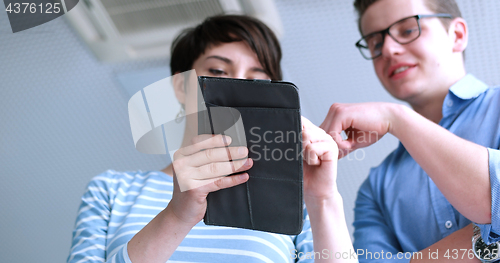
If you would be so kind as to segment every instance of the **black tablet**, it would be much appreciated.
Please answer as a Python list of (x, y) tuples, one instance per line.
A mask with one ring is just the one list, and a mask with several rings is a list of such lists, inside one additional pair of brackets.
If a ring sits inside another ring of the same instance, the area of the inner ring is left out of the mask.
[(300, 105), (297, 87), (293, 83), (267, 80), (251, 80), (205, 77), (198, 77), (201, 93), (199, 97), (200, 107), (206, 110), (199, 111), (198, 124), (198, 134), (224, 134), (232, 137), (231, 146), (247, 146), (249, 150), (248, 157), (253, 159), (254, 165), (248, 172), (250, 179), (244, 184), (210, 193), (207, 197), (207, 209), (204, 219), (205, 224), (212, 225), (236, 227), (292, 235), (301, 233), (303, 222), (303, 179)]

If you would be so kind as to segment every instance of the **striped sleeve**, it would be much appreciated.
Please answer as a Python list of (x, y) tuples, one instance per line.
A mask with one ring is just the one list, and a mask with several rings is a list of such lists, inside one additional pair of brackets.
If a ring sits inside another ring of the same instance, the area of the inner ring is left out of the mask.
[(297, 255), (307, 255), (308, 252), (313, 253), (313, 238), (310, 224), (309, 217), (307, 210), (304, 205), (304, 209), (303, 213), (304, 217), (304, 221), (303, 228), (301, 233), (295, 237), (295, 247), (296, 251), (295, 254), (296, 258), (296, 262), (302, 262), (300, 263), (310, 262), (314, 262), (314, 259), (310, 257), (300, 257)]
[[(109, 188), (105, 181), (93, 179), (89, 184), (86, 191), (82, 197), (82, 201), (79, 208), (74, 230), (72, 244), (67, 262), (71, 263), (94, 262), (106, 262), (107, 257), (106, 252), (106, 237), (111, 210), (110, 199), (113, 189)], [(118, 251), (112, 258), (109, 258), (108, 262), (117, 262), (116, 257), (120, 258), (122, 251)]]

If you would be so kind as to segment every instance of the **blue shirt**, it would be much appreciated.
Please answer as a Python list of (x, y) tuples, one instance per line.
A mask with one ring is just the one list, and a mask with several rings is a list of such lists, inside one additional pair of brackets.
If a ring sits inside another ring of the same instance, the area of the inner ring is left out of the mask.
[[(161, 211), (167, 206), (172, 197), (173, 185), (171, 177), (159, 171), (143, 172), (118, 172), (110, 170), (93, 178), (83, 196), (73, 233), (73, 240), (70, 254), (67, 261), (72, 263), (91, 262), (131, 262), (128, 256), (127, 245), (128, 241)], [(303, 231), (298, 236), (293, 236), (228, 227), (208, 226), (201, 221), (191, 230), (170, 258), (169, 262), (313, 262), (313, 251), (312, 234), (308, 217), (305, 210)]]
[[(403, 254), (406, 252), (416, 252), (426, 248), (447, 236), (471, 223), (450, 204), (423, 169), (415, 161), (400, 142), (397, 149), (390, 154), (378, 167), (372, 169), (359, 190), (355, 205), (354, 236), (354, 248), (359, 249), (360, 261), (372, 261), (378, 258), (382, 262), (386, 262), (388, 257), (408, 263), (412, 253)], [(500, 88), (491, 88), (471, 75), (467, 75), (452, 86), (444, 100), (442, 111), (443, 118), (438, 124), (460, 137), (488, 148), (492, 205), (491, 210), (492, 224), (480, 225), (483, 239), (490, 242), (499, 241), (500, 225), (500, 150)]]

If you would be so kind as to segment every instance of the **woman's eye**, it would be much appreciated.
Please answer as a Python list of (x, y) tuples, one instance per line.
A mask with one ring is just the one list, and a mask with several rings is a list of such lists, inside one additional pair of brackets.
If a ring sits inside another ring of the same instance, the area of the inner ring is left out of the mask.
[(209, 69), (209, 72), (212, 74), (217, 76), (225, 74), (226, 73), (222, 70), (216, 69)]

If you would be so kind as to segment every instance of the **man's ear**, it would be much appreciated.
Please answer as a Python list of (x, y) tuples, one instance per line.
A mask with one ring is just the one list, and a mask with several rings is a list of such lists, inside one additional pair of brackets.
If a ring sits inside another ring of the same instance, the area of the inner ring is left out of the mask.
[(450, 36), (454, 37), (453, 38), (453, 52), (463, 52), (467, 46), (468, 42), (468, 27), (466, 21), (462, 18), (458, 17), (458, 18), (453, 19), (450, 25), (449, 32)]
[(179, 74), (181, 73), (177, 72), (176, 73), (173, 77), (172, 81), (175, 94), (176, 97), (180, 104), (184, 105), (185, 103), (186, 98), (186, 94), (184, 82), (185, 81), (184, 76), (184, 74)]

